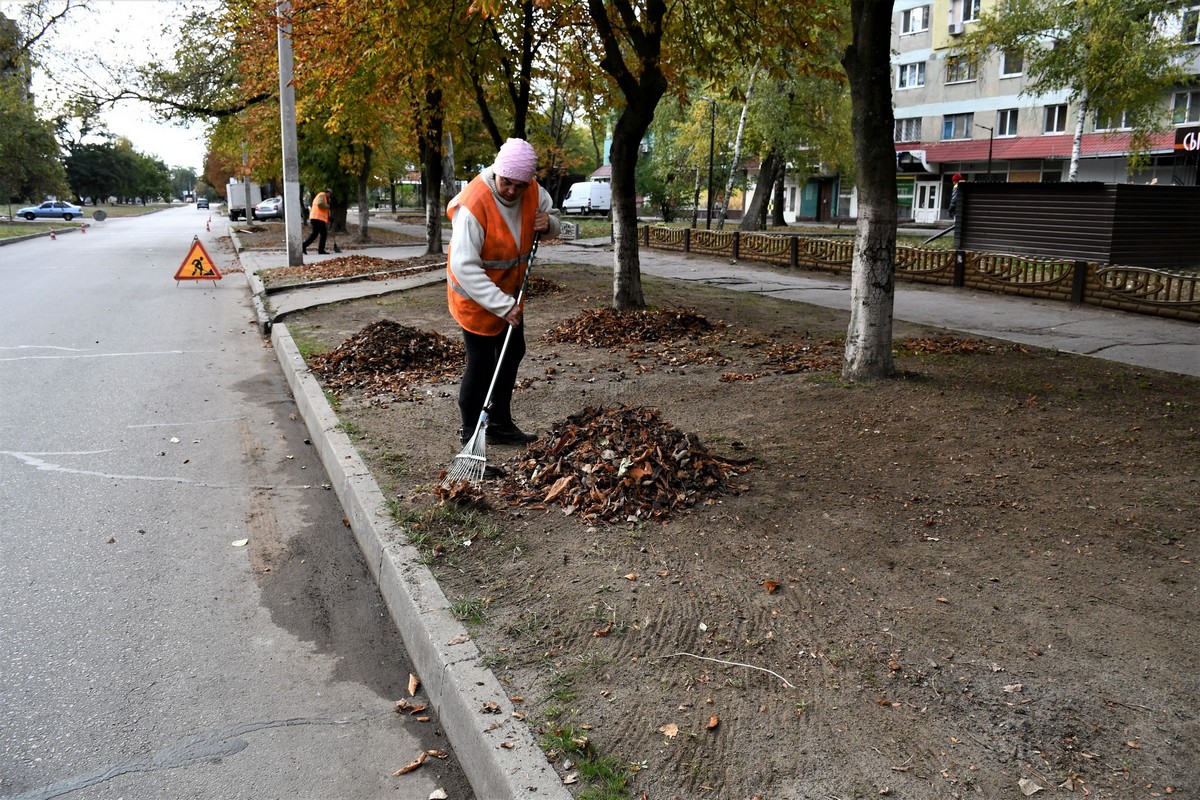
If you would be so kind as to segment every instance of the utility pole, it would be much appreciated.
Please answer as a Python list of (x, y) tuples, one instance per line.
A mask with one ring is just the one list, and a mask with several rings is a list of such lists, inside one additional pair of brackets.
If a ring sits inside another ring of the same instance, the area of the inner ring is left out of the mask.
[(303, 265), (301, 231), (301, 203), (298, 170), (298, 149), (296, 125), (295, 94), (293, 83), (294, 61), (291, 32), (291, 0), (279, 0), (276, 5), (278, 41), (279, 85), (283, 166), (283, 189), (284, 217), (289, 266)]

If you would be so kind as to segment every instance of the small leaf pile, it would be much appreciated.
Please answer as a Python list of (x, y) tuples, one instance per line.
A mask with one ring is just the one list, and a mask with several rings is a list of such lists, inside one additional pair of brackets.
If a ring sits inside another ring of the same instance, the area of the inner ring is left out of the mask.
[(265, 283), (272, 286), (300, 284), (321, 281), (358, 278), (373, 280), (385, 280), (403, 274), (431, 271), (445, 267), (446, 259), (443, 255), (427, 255), (404, 259), (387, 259), (357, 254), (351, 254), (309, 264), (265, 270), (261, 274)]
[(312, 359), (310, 366), (321, 378), (326, 387), (335, 391), (351, 389), (372, 393), (392, 393), (399, 397), (407, 394), (410, 384), (448, 381), (455, 378), (461, 373), (464, 358), (463, 345), (438, 333), (422, 331), (387, 320), (381, 320), (368, 326), (336, 348)]
[(501, 497), (515, 504), (537, 507), (556, 505), (585, 521), (626, 522), (644, 520), (663, 521), (698, 502), (715, 503), (717, 495), (745, 488), (729, 483), (746, 462), (736, 462), (711, 455), (694, 434), (683, 433), (661, 419), (657, 409), (637, 406), (618, 408), (589, 407), (553, 427), (548, 435), (529, 446), (518, 458), (512, 474), (501, 487)]
[(568, 343), (599, 347), (640, 346), (647, 342), (666, 342), (690, 336), (699, 336), (712, 332), (713, 326), (703, 315), (688, 309), (661, 309), (621, 312), (610, 309), (592, 309), (562, 323), (546, 336), (550, 343)]

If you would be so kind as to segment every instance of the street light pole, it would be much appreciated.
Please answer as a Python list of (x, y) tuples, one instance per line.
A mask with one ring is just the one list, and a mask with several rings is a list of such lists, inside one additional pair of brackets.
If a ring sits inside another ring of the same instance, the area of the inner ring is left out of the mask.
[(982, 125), (976, 124), (976, 127), (986, 130), (989, 134), (989, 148), (987, 172), (988, 178), (990, 183), (992, 173), (994, 132), (994, 128)]
[(710, 99), (710, 146), (708, 162), (708, 187), (707, 192), (706, 229), (710, 228), (713, 211), (713, 171), (715, 136), (715, 99)]

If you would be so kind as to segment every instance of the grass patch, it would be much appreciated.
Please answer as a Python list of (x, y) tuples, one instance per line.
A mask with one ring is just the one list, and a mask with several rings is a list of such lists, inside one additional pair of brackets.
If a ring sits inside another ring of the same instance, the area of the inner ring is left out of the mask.
[(614, 757), (599, 754), (582, 729), (570, 724), (560, 725), (551, 719), (545, 726), (541, 746), (551, 762), (571, 760), (580, 779), (585, 785), (578, 794), (579, 800), (622, 800), (629, 797), (628, 783), (634, 771), (628, 763)]
[(491, 599), (477, 598), (458, 598), (450, 602), (450, 610), (454, 617), (461, 622), (481, 625), (486, 622), (486, 611)]
[(416, 547), (424, 564), (431, 564), (441, 557), (470, 547), (477, 541), (490, 541), (498, 539), (504, 533), (502, 528), (489, 514), (473, 509), (467, 509), (452, 505), (438, 505), (423, 509), (408, 509), (395, 500), (389, 502), (389, 508), (393, 521), (405, 530), (407, 542)]

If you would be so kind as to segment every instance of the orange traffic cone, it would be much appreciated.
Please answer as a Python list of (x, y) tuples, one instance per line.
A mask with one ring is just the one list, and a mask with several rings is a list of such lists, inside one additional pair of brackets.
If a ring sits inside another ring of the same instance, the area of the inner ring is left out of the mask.
[(81, 225), (80, 228), (81, 235), (86, 233), (86, 223), (85, 225)]
[(56, 235), (54, 230), (50, 228), (50, 239), (52, 240), (56, 240)]

